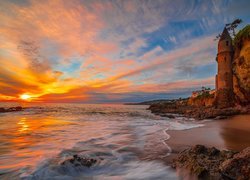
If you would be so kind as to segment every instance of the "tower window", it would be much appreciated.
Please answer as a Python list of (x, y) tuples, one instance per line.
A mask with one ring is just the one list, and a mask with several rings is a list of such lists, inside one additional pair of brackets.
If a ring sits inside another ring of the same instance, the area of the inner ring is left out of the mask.
[(227, 42), (226, 40), (226, 46), (230, 45), (229, 44), (228, 40)]

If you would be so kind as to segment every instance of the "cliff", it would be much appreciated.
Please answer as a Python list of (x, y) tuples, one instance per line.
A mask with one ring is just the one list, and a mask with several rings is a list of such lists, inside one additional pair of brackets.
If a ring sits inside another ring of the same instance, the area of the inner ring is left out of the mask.
[(250, 103), (250, 25), (247, 25), (246, 27), (239, 31), (234, 39), (234, 52), (233, 73), (233, 82), (234, 86), (233, 88), (235, 96), (235, 100), (237, 104), (244, 105), (246, 105)]
[(214, 94), (210, 94), (207, 92), (208, 93), (203, 93), (203, 94), (196, 97), (195, 98), (191, 97), (188, 100), (188, 105), (190, 106), (199, 107), (203, 106), (208, 107), (212, 107), (214, 104), (215, 99)]

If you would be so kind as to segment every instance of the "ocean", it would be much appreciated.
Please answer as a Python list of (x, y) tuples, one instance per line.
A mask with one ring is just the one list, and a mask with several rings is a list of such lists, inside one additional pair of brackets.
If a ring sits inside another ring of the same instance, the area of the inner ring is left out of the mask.
[[(171, 154), (171, 147), (166, 143), (170, 137), (167, 130), (183, 130), (205, 126), (201, 122), (197, 122), (192, 119), (188, 119), (183, 117), (179, 117), (172, 119), (155, 115), (147, 110), (148, 106), (141, 105), (95, 104), (37, 104), (27, 103), (25, 111), (2, 113), (0, 115), (0, 179), (178, 179), (176, 172), (171, 169), (170, 165), (164, 163), (164, 158)], [(62, 165), (63, 162), (76, 154), (97, 159), (97, 163), (91, 167), (76, 167), (70, 164)], [(0, 106), (13, 106), (13, 104), (1, 103)]]

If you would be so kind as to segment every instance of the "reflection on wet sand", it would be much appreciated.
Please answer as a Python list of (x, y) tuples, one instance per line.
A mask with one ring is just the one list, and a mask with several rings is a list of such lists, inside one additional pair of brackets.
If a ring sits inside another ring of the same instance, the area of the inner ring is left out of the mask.
[(171, 137), (166, 143), (171, 147), (172, 151), (171, 156), (167, 157), (167, 162), (171, 162), (174, 157), (181, 151), (187, 148), (195, 145), (200, 144), (210, 147), (215, 147), (219, 149), (226, 149), (239, 151), (245, 148), (250, 146), (250, 115), (241, 115), (232, 117), (222, 120), (213, 120), (205, 122), (205, 127), (196, 128), (182, 131), (166, 131)]
[(224, 141), (225, 145), (227, 149), (231, 149), (239, 151), (249, 146), (250, 146), (250, 115), (239, 115), (223, 121), (219, 124), (220, 126), (220, 134)]

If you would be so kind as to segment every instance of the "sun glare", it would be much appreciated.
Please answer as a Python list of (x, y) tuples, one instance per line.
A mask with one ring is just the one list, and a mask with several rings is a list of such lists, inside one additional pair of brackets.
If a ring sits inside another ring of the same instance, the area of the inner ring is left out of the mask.
[(21, 96), (20, 94), (20, 99), (25, 100), (27, 100), (31, 98), (31, 96), (27, 94), (22, 94)]

